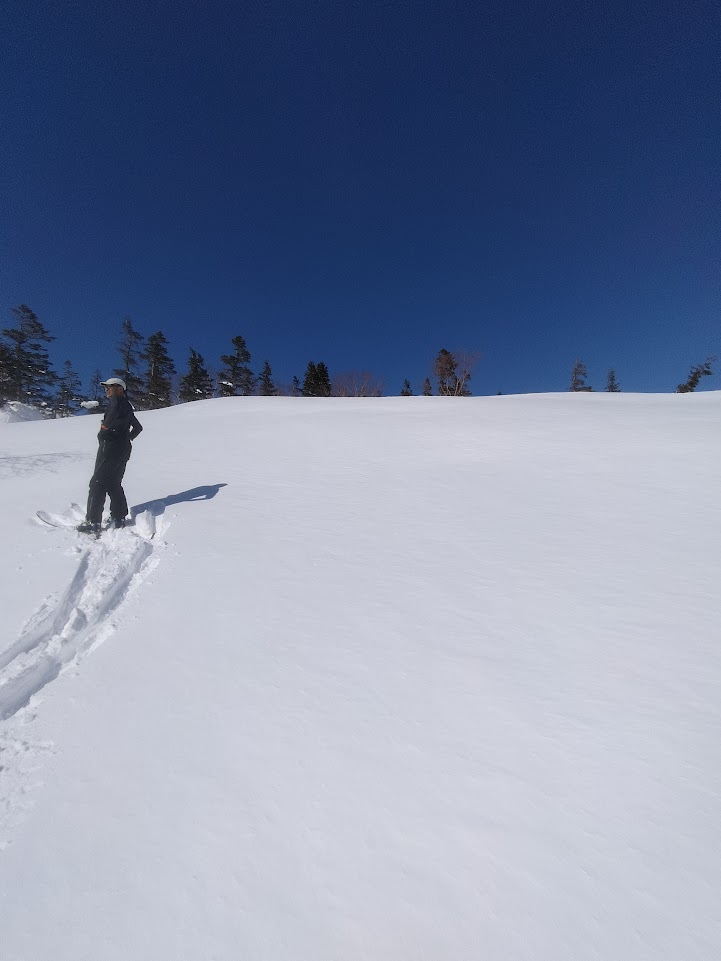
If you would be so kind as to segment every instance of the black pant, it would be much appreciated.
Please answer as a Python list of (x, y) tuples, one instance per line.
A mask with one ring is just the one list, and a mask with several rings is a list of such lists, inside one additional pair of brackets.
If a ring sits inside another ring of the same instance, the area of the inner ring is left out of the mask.
[(110, 496), (110, 510), (113, 518), (126, 518), (128, 511), (128, 505), (122, 485), (122, 481), (130, 453), (124, 448), (118, 450), (108, 449), (108, 445), (102, 445), (97, 456), (94, 473), (89, 484), (89, 493), (86, 516), (87, 521), (91, 523), (101, 523), (106, 496)]

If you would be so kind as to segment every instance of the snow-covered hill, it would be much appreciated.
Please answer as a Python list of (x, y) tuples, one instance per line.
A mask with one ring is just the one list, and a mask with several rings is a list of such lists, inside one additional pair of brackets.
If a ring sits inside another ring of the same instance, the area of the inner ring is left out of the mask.
[(352, 400), (255, 398), (209, 401), (146, 414), (124, 484), (136, 525), (93, 541), (33, 521), (36, 509), (63, 512), (84, 499), (95, 451), (96, 418), (0, 424), (0, 601), (0, 956), (3, 961), (417, 961), (713, 961), (721, 956), (721, 508), (719, 504), (721, 393), (664, 396), (599, 394)]

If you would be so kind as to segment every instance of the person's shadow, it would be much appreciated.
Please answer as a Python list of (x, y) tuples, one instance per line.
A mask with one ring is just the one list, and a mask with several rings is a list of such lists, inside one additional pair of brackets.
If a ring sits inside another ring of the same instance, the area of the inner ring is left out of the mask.
[(146, 512), (154, 517), (162, 516), (166, 508), (174, 504), (212, 499), (218, 494), (219, 490), (228, 485), (224, 483), (200, 486), (182, 492), (135, 505), (130, 510), (130, 516), (134, 518)]

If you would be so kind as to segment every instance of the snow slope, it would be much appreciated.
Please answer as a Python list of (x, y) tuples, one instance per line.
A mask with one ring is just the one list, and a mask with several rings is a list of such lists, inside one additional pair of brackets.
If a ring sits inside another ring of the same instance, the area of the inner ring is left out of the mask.
[(478, 398), (291, 399), (247, 398), (210, 401), (145, 414), (125, 483), (136, 526), (95, 540), (34, 522), (35, 510), (63, 511), (83, 499), (95, 452), (96, 418), (0, 425), (0, 605), (0, 956), (3, 961), (357, 960), (470, 961), (712, 961), (721, 957), (721, 650), (719, 583), (721, 392), (687, 395), (581, 394)]

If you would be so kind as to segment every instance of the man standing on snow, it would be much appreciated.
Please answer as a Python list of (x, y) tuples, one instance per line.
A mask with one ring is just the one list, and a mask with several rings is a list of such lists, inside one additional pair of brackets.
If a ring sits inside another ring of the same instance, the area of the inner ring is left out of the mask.
[(104, 416), (98, 436), (99, 446), (94, 473), (89, 484), (89, 494), (85, 522), (77, 527), (78, 531), (99, 534), (106, 495), (110, 497), (111, 524), (116, 528), (124, 527), (128, 509), (122, 482), (127, 462), (132, 452), (132, 442), (143, 429), (136, 417), (134, 410), (127, 398), (125, 382), (119, 378), (113, 377), (101, 383), (105, 390), (108, 406)]

